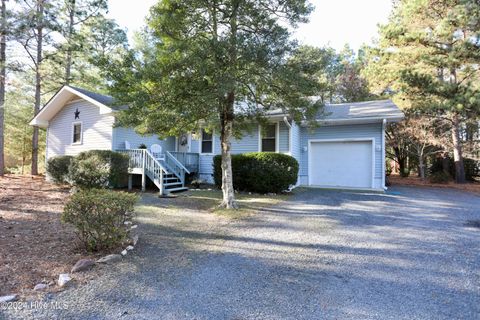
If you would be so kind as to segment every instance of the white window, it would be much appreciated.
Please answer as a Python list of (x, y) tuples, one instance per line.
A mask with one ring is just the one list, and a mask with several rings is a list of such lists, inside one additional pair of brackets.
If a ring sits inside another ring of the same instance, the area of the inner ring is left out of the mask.
[(261, 126), (261, 132), (260, 151), (265, 152), (276, 152), (277, 150), (277, 124), (273, 123), (275, 124), (269, 124)]
[(201, 153), (205, 153), (210, 154), (208, 153), (213, 153), (213, 134), (211, 133), (206, 132), (203, 128), (201, 131)]
[(72, 144), (81, 144), (82, 142), (82, 123), (80, 122), (75, 122), (74, 124), (73, 122), (72, 135)]

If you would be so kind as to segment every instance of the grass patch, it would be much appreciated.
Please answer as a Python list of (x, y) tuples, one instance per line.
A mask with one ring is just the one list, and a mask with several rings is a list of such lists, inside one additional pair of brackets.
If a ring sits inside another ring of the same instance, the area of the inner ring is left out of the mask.
[(176, 204), (172, 203), (173, 207), (175, 205), (182, 207), (188, 206), (192, 209), (203, 210), (209, 211), (218, 215), (234, 219), (238, 219), (247, 217), (264, 207), (272, 206), (279, 203), (284, 200), (288, 199), (289, 194), (270, 195), (266, 195), (242, 193), (235, 194), (236, 200), (239, 207), (237, 210), (234, 210), (219, 208), (222, 198), (222, 194), (221, 190), (191, 190), (176, 199)]

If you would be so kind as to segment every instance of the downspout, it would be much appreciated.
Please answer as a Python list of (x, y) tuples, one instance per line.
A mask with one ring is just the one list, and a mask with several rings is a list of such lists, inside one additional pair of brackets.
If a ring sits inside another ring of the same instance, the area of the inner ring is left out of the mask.
[(284, 122), (289, 129), (289, 154), (292, 155), (292, 126), (289, 122), (287, 116), (284, 116), (283, 119)]
[[(289, 122), (287, 116), (284, 116), (283, 119), (284, 122), (289, 129), (289, 155), (292, 156), (293, 156), (292, 151), (292, 126)], [(288, 191), (292, 191), (294, 189), (298, 186), (298, 176), (297, 179), (297, 183), (294, 185), (289, 187)]]
[(385, 178), (386, 180), (386, 158), (385, 141), (385, 137), (386, 123), (387, 123), (386, 119), (383, 119), (382, 124), (382, 161), (383, 165), (382, 166), (382, 184), (385, 191), (388, 189), (385, 184), (386, 183)]
[(45, 174), (47, 177), (47, 172), (48, 156), (48, 151), (49, 147), (48, 143), (49, 137), (49, 126), (47, 126), (46, 131), (46, 140), (45, 157)]

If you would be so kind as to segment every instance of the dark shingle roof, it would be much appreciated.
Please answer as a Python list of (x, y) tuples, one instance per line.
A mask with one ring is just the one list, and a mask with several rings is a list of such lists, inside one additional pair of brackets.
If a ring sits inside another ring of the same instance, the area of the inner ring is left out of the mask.
[(108, 95), (105, 95), (93, 92), (82, 88), (72, 86), (68, 86), (71, 88), (85, 95), (94, 100), (111, 108), (115, 110), (122, 110), (127, 108), (127, 106), (118, 106), (114, 105), (115, 101), (114, 98)]
[[(342, 120), (371, 119), (394, 118), (403, 118), (403, 112), (390, 100), (378, 100), (372, 101), (336, 104), (325, 104), (324, 108), (320, 109), (316, 117), (317, 121)], [(282, 109), (276, 109), (268, 112), (268, 116), (277, 116), (285, 114)]]
[(326, 104), (324, 110), (316, 116), (318, 120), (360, 119), (369, 118), (390, 118), (403, 117), (402, 111), (390, 100), (378, 100), (374, 101), (370, 101), (350, 103), (334, 104)]

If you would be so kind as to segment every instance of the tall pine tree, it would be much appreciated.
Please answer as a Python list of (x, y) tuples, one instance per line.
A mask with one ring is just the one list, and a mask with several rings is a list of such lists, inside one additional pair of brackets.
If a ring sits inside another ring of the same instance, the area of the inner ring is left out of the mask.
[(133, 53), (125, 62), (126, 69), (122, 72), (117, 69), (111, 73), (114, 92), (118, 99), (131, 106), (122, 119), (125, 124), (136, 126), (140, 131), (167, 134), (177, 134), (198, 128), (199, 121), (216, 127), (221, 139), (223, 207), (235, 208), (231, 159), (231, 140), (237, 128), (241, 126), (242, 120), (252, 120), (263, 116), (268, 109), (282, 107), (298, 121), (313, 114), (315, 109), (309, 96), (317, 95), (319, 89), (317, 80), (314, 76), (317, 66), (303, 59), (289, 59), (295, 52), (295, 43), (291, 40), (288, 25), (292, 26), (305, 21), (312, 8), (305, 0), (261, 0), (257, 1), (225, 0), (204, 1), (194, 0), (163, 0), (151, 9), (147, 50)]
[(470, 118), (477, 118), (480, 111), (480, 76), (479, 72), (480, 52), (480, 2), (472, 0), (404, 0), (399, 2), (389, 23), (381, 28), (380, 48), (372, 56), (369, 72), (373, 82), (382, 83), (385, 89), (393, 91), (397, 96), (408, 101), (405, 105), (422, 112), (443, 118), (450, 123), (450, 137), (455, 164), (455, 176), (458, 183), (465, 183), (465, 176), (462, 149), (462, 132), (465, 122)]

